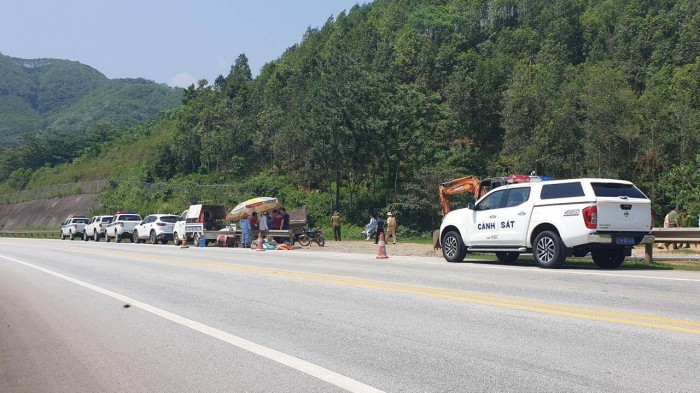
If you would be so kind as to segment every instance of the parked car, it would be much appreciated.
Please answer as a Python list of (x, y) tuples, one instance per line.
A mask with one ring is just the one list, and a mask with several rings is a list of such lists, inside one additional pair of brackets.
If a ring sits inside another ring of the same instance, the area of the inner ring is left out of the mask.
[(133, 234), (133, 238), (136, 243), (141, 243), (148, 240), (151, 244), (157, 244), (159, 240), (163, 244), (167, 244), (168, 241), (173, 239), (173, 230), (175, 222), (178, 220), (178, 216), (169, 214), (153, 214), (148, 216), (134, 228)]
[(62, 223), (61, 232), (61, 239), (64, 240), (68, 237), (73, 241), (76, 235), (82, 238), (83, 232), (84, 227), (88, 224), (89, 219), (85, 216), (70, 216)]
[(134, 241), (132, 236), (133, 230), (142, 220), (141, 216), (133, 212), (128, 212), (120, 211), (115, 214), (111, 222), (106, 225), (104, 233), (106, 242), (110, 242), (111, 238), (120, 243), (124, 237), (129, 238), (133, 243)]
[(95, 241), (99, 241), (99, 237), (104, 237), (104, 232), (106, 225), (112, 221), (113, 217), (112, 215), (99, 215), (97, 216), (93, 216), (83, 230), (83, 238), (86, 242), (90, 237)]

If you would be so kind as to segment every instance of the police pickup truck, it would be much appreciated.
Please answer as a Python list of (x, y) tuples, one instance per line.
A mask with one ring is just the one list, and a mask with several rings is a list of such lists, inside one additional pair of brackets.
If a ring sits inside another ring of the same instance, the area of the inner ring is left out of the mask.
[(63, 222), (61, 228), (61, 239), (65, 240), (67, 236), (70, 240), (74, 240), (75, 236), (83, 237), (83, 229), (87, 224), (89, 220), (86, 216), (68, 216)]
[(104, 229), (104, 237), (108, 243), (113, 237), (116, 242), (121, 242), (122, 239), (126, 237), (130, 239), (132, 243), (134, 242), (133, 235), (133, 230), (135, 226), (139, 224), (142, 220), (141, 216), (133, 212), (119, 212), (113, 216), (112, 220)]
[(607, 179), (571, 179), (548, 181), (515, 183), (493, 189), (469, 207), (452, 211), (444, 217), (440, 230), (440, 240), (445, 260), (452, 262), (462, 261), (468, 252), (495, 253), (499, 261), (506, 263), (515, 262), (522, 253), (532, 253), (537, 265), (544, 268), (559, 268), (568, 256), (582, 257), (590, 253), (595, 264), (602, 268), (616, 268), (629, 256), (634, 245), (650, 243), (655, 239), (651, 234), (651, 202), (638, 188), (628, 181)]

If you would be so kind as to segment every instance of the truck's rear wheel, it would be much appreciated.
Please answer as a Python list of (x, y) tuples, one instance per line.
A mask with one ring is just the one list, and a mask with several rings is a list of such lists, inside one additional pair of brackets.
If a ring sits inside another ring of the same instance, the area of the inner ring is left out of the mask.
[(460, 235), (457, 231), (449, 231), (442, 239), (442, 245), (443, 255), (446, 260), (450, 262), (459, 262), (463, 261), (466, 255), (466, 248), (463, 243), (462, 239)]
[(115, 234), (115, 240), (118, 244), (119, 243), (122, 241), (122, 237), (119, 233)]
[(518, 258), (520, 253), (516, 252), (496, 252), (496, 256), (499, 261), (503, 263), (511, 263), (515, 262)]
[(181, 240), (178, 233), (176, 232), (174, 232), (173, 237), (174, 243), (176, 246), (180, 246), (181, 244)]
[(625, 253), (623, 248), (616, 249), (605, 249), (595, 250), (591, 251), (591, 256), (595, 264), (601, 268), (610, 269), (616, 268), (620, 266), (623, 262), (625, 258)]
[(558, 268), (564, 263), (565, 257), (563, 245), (560, 238), (555, 232), (549, 231), (543, 231), (537, 235), (533, 249), (533, 255), (538, 266), (545, 268)]
[(94, 230), (93, 237), (94, 241), (97, 242), (99, 241), (99, 235), (96, 230), (95, 232)]

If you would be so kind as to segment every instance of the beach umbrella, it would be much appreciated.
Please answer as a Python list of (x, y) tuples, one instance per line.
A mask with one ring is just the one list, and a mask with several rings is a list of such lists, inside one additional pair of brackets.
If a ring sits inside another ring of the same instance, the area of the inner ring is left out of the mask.
[(245, 214), (250, 215), (254, 212), (262, 213), (276, 209), (282, 206), (282, 205), (277, 198), (267, 197), (255, 197), (240, 203), (230, 211), (226, 218), (229, 221), (239, 221)]

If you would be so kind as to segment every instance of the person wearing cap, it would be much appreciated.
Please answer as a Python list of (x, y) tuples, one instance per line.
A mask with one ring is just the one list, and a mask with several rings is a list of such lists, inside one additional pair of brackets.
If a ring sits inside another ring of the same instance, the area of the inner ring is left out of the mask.
[(341, 219), (338, 210), (337, 212), (336, 210), (331, 218), (331, 224), (333, 228), (334, 235), (335, 241), (341, 241)]
[(387, 215), (386, 226), (387, 224), (387, 233), (386, 240), (388, 243), (389, 237), (393, 237), (393, 244), (396, 244), (396, 220), (392, 213), (393, 212), (388, 212)]

